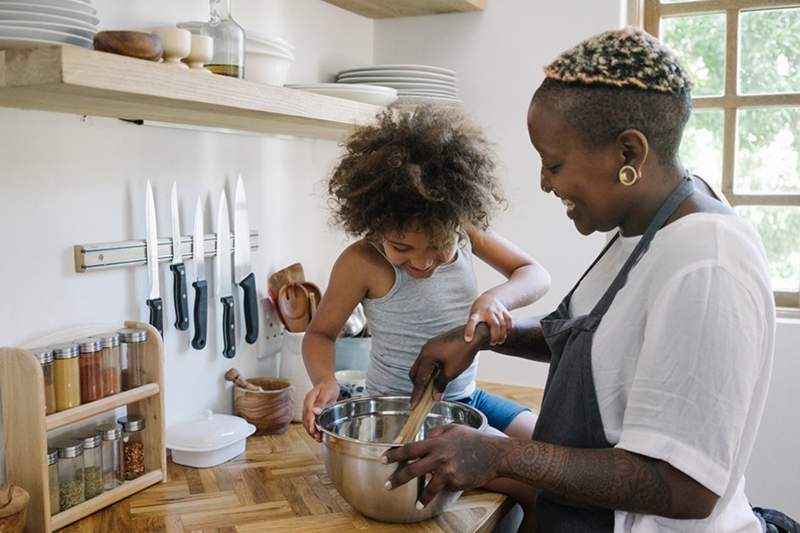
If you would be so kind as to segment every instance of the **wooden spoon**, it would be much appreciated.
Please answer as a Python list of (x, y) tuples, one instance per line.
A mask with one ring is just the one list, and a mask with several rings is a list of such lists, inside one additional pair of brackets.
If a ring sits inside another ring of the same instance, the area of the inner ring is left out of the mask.
[(264, 392), (263, 388), (259, 386), (253, 384), (246, 380), (239, 372), (236, 368), (230, 368), (224, 375), (225, 379), (232, 382), (236, 385), (247, 390), (260, 392)]
[(291, 332), (304, 332), (309, 323), (310, 310), (310, 304), (308, 291), (299, 283), (290, 283), (283, 286), (280, 290), (278, 300), (278, 307), (287, 329)]
[(414, 441), (420, 429), (423, 425), (434, 403), (434, 376), (432, 376), (424, 391), (422, 396), (418, 404), (411, 412), (405, 424), (398, 435), (394, 440), (393, 443), (405, 444)]

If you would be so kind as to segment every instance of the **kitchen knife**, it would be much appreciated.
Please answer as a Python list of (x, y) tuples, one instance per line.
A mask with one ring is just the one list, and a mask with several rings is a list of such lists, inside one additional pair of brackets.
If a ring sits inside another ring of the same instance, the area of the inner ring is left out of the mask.
[(183, 262), (181, 244), (181, 238), (178, 201), (176, 182), (173, 182), (171, 193), (171, 213), (172, 235), (172, 263), (169, 268), (173, 273), (173, 290), (175, 314), (175, 321), (174, 325), (176, 329), (184, 331), (188, 329), (189, 325), (185, 266)]
[(227, 358), (233, 358), (236, 352), (235, 337), (234, 303), (231, 284), (231, 250), (229, 220), (227, 200), (224, 189), (221, 193), (217, 219), (215, 277), (215, 292), (222, 306), (222, 323), (223, 355)]
[(204, 243), (203, 203), (200, 195), (198, 195), (195, 211), (193, 241), (193, 257), (195, 272), (195, 281), (192, 285), (195, 291), (194, 310), (194, 316), (195, 332), (191, 344), (194, 349), (201, 350), (206, 347), (207, 331), (207, 282), (205, 278), (204, 256), (205, 254)]
[(151, 185), (148, 179), (146, 186), (146, 254), (150, 285), (150, 291), (146, 303), (149, 309), (149, 323), (158, 330), (163, 338), (163, 308), (162, 301), (160, 297), (158, 255), (158, 242), (156, 217), (153, 196)]
[(243, 290), (244, 317), (246, 329), (245, 341), (251, 345), (256, 342), (259, 332), (258, 306), (255, 277), (251, 269), (250, 254), (250, 233), (245, 191), (241, 176), (238, 176), (235, 197), (234, 228), (234, 280)]

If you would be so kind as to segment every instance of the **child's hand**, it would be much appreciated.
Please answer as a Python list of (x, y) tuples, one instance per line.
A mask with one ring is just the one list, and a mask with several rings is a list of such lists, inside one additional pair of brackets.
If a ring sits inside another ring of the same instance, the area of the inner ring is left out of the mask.
[(319, 383), (305, 397), (303, 409), (303, 423), (306, 430), (309, 434), (318, 441), (321, 441), (322, 434), (317, 429), (315, 423), (315, 417), (322, 412), (323, 409), (337, 400), (340, 392), (340, 388), (338, 382), (334, 379), (329, 379)]
[(511, 314), (502, 302), (497, 298), (490, 294), (485, 293), (476, 299), (471, 308), (469, 318), (464, 331), (464, 341), (471, 342), (476, 328), (479, 323), (485, 322), (490, 330), (490, 345), (500, 344), (504, 342), (508, 333), (511, 329), (513, 324)]

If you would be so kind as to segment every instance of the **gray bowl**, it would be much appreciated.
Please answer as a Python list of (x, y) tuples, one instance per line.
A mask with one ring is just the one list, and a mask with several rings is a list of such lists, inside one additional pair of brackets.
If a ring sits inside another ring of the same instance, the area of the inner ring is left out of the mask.
[[(395, 445), (391, 443), (399, 433), (409, 415), (409, 397), (367, 397), (347, 400), (328, 406), (317, 418), (317, 427), (322, 433), (322, 453), (328, 475), (344, 499), (356, 510), (368, 517), (385, 522), (408, 523), (426, 520), (438, 515), (458, 499), (460, 491), (442, 491), (422, 510), (416, 510), (416, 503), (427, 481), (421, 477), (391, 491), (387, 491), (384, 486), (388, 478), (398, 468), (396, 464), (384, 465), (379, 461), (384, 452)], [(421, 441), (432, 428), (453, 423), (466, 425), (483, 431), (487, 424), (485, 416), (475, 409), (457, 402), (440, 401), (435, 403), (416, 439)]]

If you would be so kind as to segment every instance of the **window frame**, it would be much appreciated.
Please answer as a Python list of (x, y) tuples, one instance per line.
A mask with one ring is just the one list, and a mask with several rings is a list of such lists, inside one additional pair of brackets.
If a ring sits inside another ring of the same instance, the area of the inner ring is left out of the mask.
[[(663, 4), (658, 0), (640, 0), (629, 2), (628, 15), (630, 21), (642, 27), (653, 36), (659, 37), (661, 21), (663, 17), (726, 13), (725, 52), (725, 73), (724, 94), (720, 96), (692, 98), (695, 109), (714, 109), (723, 111), (722, 191), (732, 206), (800, 206), (800, 194), (737, 194), (734, 190), (734, 176), (735, 170), (737, 111), (741, 109), (754, 108), (800, 106), (800, 93), (738, 95), (739, 16), (744, 11), (800, 7), (800, 0), (700, 0)], [(795, 291), (774, 291), (776, 306), (797, 312), (800, 308), (800, 287)]]

